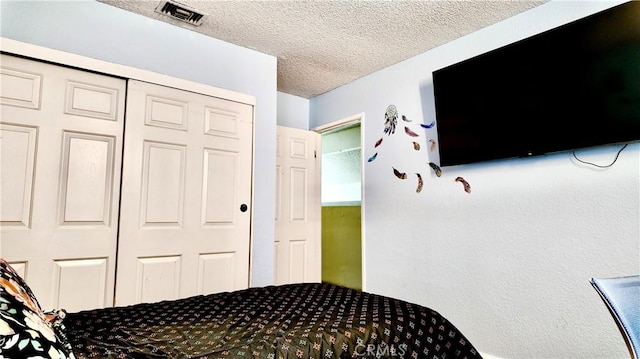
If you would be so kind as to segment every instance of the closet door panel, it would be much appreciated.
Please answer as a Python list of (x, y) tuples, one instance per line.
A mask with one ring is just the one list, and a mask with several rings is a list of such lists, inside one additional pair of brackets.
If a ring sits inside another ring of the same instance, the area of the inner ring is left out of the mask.
[[(236, 256), (233, 252), (226, 253), (203, 254), (200, 257), (199, 262), (198, 285), (198, 292), (203, 295), (220, 292), (233, 291), (235, 287), (234, 280), (234, 271)], [(210, 279), (215, 278), (215, 280)]]
[(116, 305), (122, 305), (185, 297), (194, 295), (247, 288), (249, 276), (250, 218), (252, 168), (253, 106), (194, 93), (131, 80), (128, 86), (126, 131), (118, 259), (118, 287), (116, 291)]
[(142, 201), (140, 217), (142, 221), (142, 226), (147, 228), (156, 227), (174, 227), (179, 228), (183, 223), (185, 179), (186, 146), (144, 141), (144, 155), (142, 165), (143, 172), (142, 185)]
[[(56, 308), (63, 308), (70, 312), (74, 312), (82, 310), (87, 306), (96, 307), (106, 307), (105, 294), (108, 277), (108, 258), (93, 258), (91, 259), (63, 260), (56, 260), (54, 266), (54, 281), (59, 284), (54, 287), (54, 301), (53, 306)], [(82, 283), (81, 287), (77, 283)]]
[(121, 79), (12, 56), (3, 54), (1, 58), (0, 107), (0, 146), (2, 193), (0, 197), (1, 256), (9, 262), (20, 266), (23, 275), (44, 308), (59, 307), (76, 310), (96, 308), (113, 305), (118, 207), (126, 82)]
[(163, 300), (169, 300), (178, 299), (180, 295), (180, 271), (181, 261), (180, 256), (156, 256), (146, 258), (142, 257), (138, 258), (135, 277), (136, 281), (135, 286), (136, 290), (135, 297), (135, 302), (155, 302)]
[(110, 222), (111, 207), (114, 202), (112, 195), (114, 176), (114, 170), (115, 138), (110, 136), (99, 136), (65, 131), (63, 135), (62, 168), (60, 187), (59, 212), (59, 225), (85, 225), (108, 226)]
[(202, 205), (202, 226), (208, 226), (233, 225), (235, 209), (238, 177), (242, 174), (238, 173), (239, 159), (237, 153), (220, 151), (209, 149), (204, 149), (204, 169)]
[[(37, 73), (33, 73), (26, 70), (21, 70), (9, 68), (3, 66), (0, 70), (0, 83), (2, 83), (2, 93), (0, 96), (2, 105), (9, 105), (26, 108), (36, 109), (40, 108), (41, 85), (42, 75)], [(22, 69), (22, 66), (17, 67)]]
[(2, 205), (0, 209), (0, 218), (2, 227), (13, 226), (26, 228), (30, 226), (32, 202), (33, 176), (35, 168), (35, 155), (37, 136), (37, 128), (28, 126), (0, 124), (0, 180), (0, 193), (2, 197)]

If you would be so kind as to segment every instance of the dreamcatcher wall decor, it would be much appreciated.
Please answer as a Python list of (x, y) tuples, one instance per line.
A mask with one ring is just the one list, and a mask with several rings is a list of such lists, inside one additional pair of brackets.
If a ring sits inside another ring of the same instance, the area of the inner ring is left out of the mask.
[[(392, 104), (387, 107), (384, 116), (385, 120), (384, 125), (383, 136), (375, 142), (374, 147), (375, 151), (373, 155), (368, 158), (368, 162), (372, 162), (377, 159), (379, 148), (383, 144), (384, 136), (395, 135), (398, 124), (398, 112), (396, 106)], [(417, 151), (421, 151), (420, 143), (416, 140), (420, 137), (420, 134), (411, 129), (408, 124), (413, 122), (404, 115), (401, 116), (404, 132), (412, 146), (413, 150)], [(462, 177), (457, 177), (454, 181), (462, 183), (463, 189), (466, 193), (471, 193), (471, 185)], [(424, 183), (421, 173), (415, 173), (417, 182), (416, 189), (416, 193), (420, 193), (423, 189)], [(442, 176), (442, 169), (434, 162), (428, 162), (428, 165), (438, 178)], [(392, 171), (395, 177), (401, 180), (406, 180), (408, 177), (406, 173), (392, 166)], [(433, 139), (428, 139), (429, 152), (433, 152), (436, 148), (438, 143)], [(434, 127), (435, 120), (428, 124), (420, 123), (420, 127), (424, 129), (430, 129)]]

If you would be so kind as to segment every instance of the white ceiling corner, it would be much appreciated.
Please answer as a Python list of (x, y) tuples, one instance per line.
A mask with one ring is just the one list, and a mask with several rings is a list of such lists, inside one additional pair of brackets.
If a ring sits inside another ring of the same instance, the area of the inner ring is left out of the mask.
[(208, 36), (277, 57), (278, 91), (306, 98), (314, 97), (386, 67), (392, 65), (544, 3), (549, 0), (522, 0), (516, 1), (494, 0), (439, 1), (431, 0), (339, 0), (335, 1), (319, 0), (290, 0), (266, 1), (232, 0), (225, 1), (181, 0), (180, 3), (206, 14), (200, 26), (194, 26), (155, 12), (156, 8), (161, 1), (139, 0), (98, 0), (104, 3), (135, 13), (195, 31)]

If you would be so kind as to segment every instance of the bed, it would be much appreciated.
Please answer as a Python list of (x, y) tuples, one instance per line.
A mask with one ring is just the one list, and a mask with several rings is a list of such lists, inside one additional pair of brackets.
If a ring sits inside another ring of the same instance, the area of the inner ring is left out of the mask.
[(165, 301), (68, 313), (61, 309), (44, 312), (28, 286), (7, 263), (1, 260), (0, 337), (0, 357), (17, 358), (39, 357), (54, 358), (263, 358), (271, 359), (308, 358), (482, 358), (477, 350), (451, 322), (434, 310), (401, 300), (324, 283), (309, 283), (272, 286)]

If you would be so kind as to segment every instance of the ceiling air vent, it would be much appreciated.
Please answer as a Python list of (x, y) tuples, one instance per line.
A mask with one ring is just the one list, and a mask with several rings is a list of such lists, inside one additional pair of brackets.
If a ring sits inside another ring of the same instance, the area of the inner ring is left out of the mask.
[(170, 16), (178, 20), (186, 22), (197, 26), (201, 24), (203, 18), (206, 14), (199, 12), (192, 8), (183, 4), (171, 1), (162, 1), (155, 9), (156, 12)]

